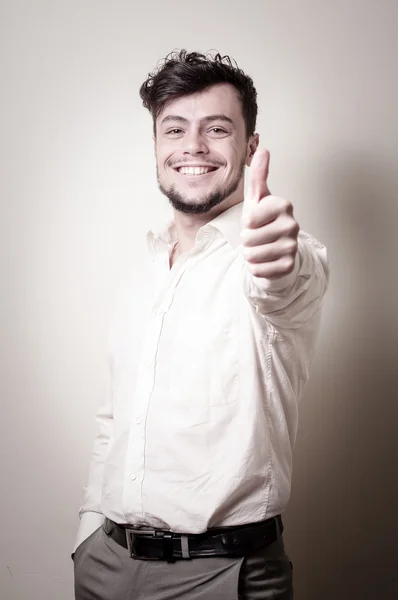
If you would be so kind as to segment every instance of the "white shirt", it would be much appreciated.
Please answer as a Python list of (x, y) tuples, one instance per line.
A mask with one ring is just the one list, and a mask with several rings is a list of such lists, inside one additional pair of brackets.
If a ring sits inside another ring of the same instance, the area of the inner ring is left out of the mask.
[(293, 448), (298, 424), (298, 402), (308, 376), (319, 326), (322, 298), (328, 285), (328, 270), (325, 246), (301, 231), (294, 272), (282, 279), (271, 281), (253, 276), (247, 268), (240, 236), (242, 207), (241, 203), (229, 209), (199, 230), (193, 250), (178, 257), (170, 271), (169, 252), (176, 240), (173, 222), (159, 233), (148, 232), (148, 257), (142, 257), (142, 270), (128, 281), (120, 293), (110, 339), (112, 389), (106, 402), (98, 411), (99, 433), (95, 441), (89, 479), (80, 513), (81, 521), (75, 547), (102, 523), (105, 516), (119, 523), (168, 529), (175, 532), (200, 533), (210, 527), (237, 525), (259, 521), (283, 512), (290, 496)]

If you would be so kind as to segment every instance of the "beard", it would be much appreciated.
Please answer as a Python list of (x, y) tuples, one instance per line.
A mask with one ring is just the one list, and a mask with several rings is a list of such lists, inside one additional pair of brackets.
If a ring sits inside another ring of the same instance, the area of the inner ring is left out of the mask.
[(157, 180), (160, 191), (168, 198), (170, 203), (175, 210), (181, 213), (195, 215), (205, 214), (220, 204), (237, 190), (244, 175), (245, 165), (245, 160), (243, 160), (240, 166), (239, 171), (235, 179), (227, 186), (223, 188), (220, 186), (208, 193), (189, 201), (179, 192), (176, 189), (174, 185), (167, 189), (160, 182), (158, 170), (157, 171)]

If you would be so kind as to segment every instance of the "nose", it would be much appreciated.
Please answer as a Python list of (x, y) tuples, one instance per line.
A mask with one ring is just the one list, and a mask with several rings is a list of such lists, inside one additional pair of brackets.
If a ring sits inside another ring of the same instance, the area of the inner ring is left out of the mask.
[(186, 154), (196, 155), (201, 154), (206, 154), (209, 152), (208, 147), (204, 138), (199, 131), (191, 131), (186, 134), (183, 139), (183, 153)]

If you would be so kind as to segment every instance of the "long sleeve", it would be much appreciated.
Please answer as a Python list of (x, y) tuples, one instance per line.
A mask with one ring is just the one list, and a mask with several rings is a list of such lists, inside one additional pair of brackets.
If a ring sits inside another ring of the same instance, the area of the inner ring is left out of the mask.
[(327, 289), (329, 280), (329, 268), (325, 246), (311, 236), (304, 232), (300, 231), (298, 241), (298, 250), (294, 270), (286, 277), (275, 280), (269, 280), (253, 276), (245, 265), (244, 276), (244, 289), (249, 302), (255, 307), (256, 311), (264, 316), (276, 327), (292, 328), (296, 329), (309, 322), (321, 307), (323, 297)]
[(101, 512), (101, 502), (104, 464), (108, 451), (109, 443), (112, 433), (113, 425), (112, 402), (111, 392), (109, 393), (107, 399), (97, 412), (96, 419), (99, 425), (99, 431), (94, 442), (92, 456), (89, 473), (88, 483), (84, 489), (84, 499), (79, 511), (80, 519), (80, 523), (74, 549), (96, 529), (103, 524), (104, 517)]
[(103, 476), (105, 461), (107, 457), (114, 424), (113, 421), (113, 360), (110, 352), (109, 363), (109, 382), (108, 391), (105, 395), (105, 399), (101, 404), (96, 415), (96, 420), (99, 426), (98, 433), (94, 441), (87, 485), (84, 488), (84, 496), (82, 504), (79, 511), (80, 523), (77, 534), (73, 551), (93, 532), (103, 524), (104, 517), (101, 511), (101, 504), (103, 481)]

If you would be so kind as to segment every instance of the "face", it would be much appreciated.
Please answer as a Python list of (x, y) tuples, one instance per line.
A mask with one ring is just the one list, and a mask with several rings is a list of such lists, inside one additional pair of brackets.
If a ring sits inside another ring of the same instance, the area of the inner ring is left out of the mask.
[(249, 165), (258, 143), (258, 136), (252, 136), (248, 141), (240, 102), (237, 92), (231, 84), (217, 84), (199, 93), (179, 98), (166, 106), (156, 120), (156, 130), (155, 147), (159, 188), (169, 199), (174, 209), (187, 214), (204, 214), (223, 202), (229, 207), (243, 200), (244, 188), (244, 173), (245, 165)]

